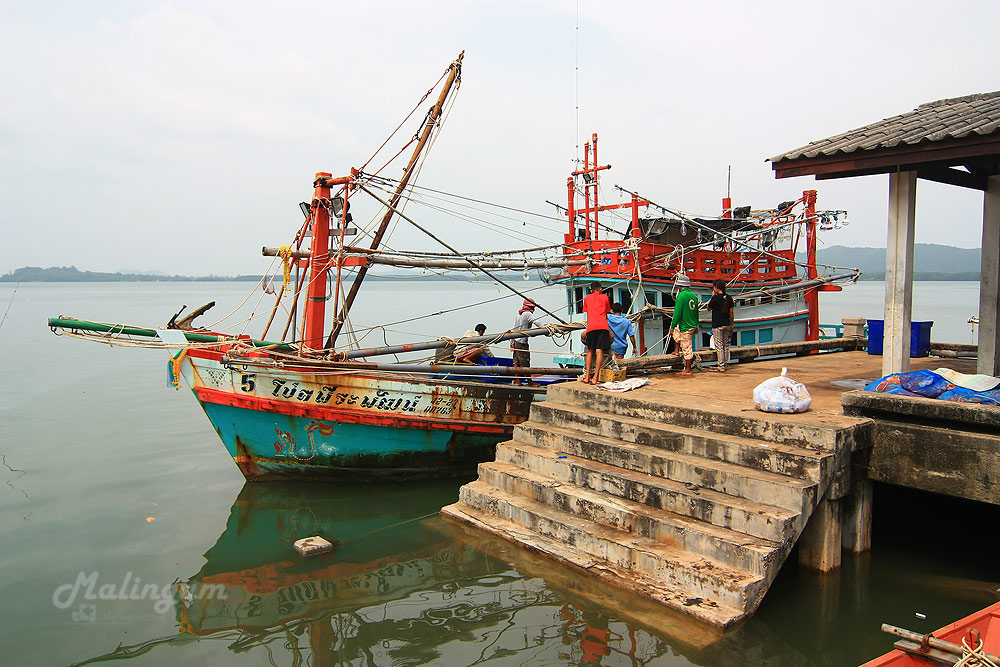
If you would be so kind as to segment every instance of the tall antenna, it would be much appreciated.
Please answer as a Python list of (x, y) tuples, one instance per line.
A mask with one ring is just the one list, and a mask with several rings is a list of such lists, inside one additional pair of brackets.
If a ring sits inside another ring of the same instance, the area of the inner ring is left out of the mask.
[[(579, 29), (579, 0), (576, 1), (576, 25), (575, 29), (576, 47), (576, 51), (575, 56), (576, 60), (575, 67), (575, 113), (576, 117), (575, 138), (575, 165), (578, 165), (580, 159), (579, 154), (580, 144), (579, 146), (580, 131), (579, 127), (580, 109), (579, 99), (580, 95), (579, 75), (580, 69)], [(574, 172), (578, 168), (574, 165)]]
[(727, 198), (731, 198), (731, 165), (728, 166), (727, 181)]

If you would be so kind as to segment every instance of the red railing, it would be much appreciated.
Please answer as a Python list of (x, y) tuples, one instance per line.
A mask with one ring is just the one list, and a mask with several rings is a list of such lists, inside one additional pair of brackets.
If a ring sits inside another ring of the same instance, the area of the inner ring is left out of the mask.
[[(708, 283), (720, 277), (730, 283), (753, 283), (795, 279), (797, 274), (794, 262), (794, 251), (790, 249), (769, 251), (727, 252), (701, 249), (685, 253), (683, 261), (685, 273), (696, 283)], [(573, 275), (616, 276), (637, 274), (633, 252), (626, 249), (622, 241), (606, 240), (591, 241), (577, 241), (567, 244), (565, 255), (571, 257), (576, 253), (590, 252), (590, 268), (584, 265), (567, 267), (567, 272)], [(663, 244), (641, 243), (638, 254), (643, 276), (650, 279), (672, 280), (680, 268), (681, 258), (675, 255), (668, 267), (663, 262), (673, 248)]]

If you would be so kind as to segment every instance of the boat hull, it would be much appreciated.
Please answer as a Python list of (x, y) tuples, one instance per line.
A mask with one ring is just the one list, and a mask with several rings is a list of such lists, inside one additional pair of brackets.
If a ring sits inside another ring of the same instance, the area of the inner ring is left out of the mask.
[(231, 367), (215, 352), (189, 350), (183, 374), (227, 450), (245, 477), (251, 481), (298, 480), (365, 481), (415, 479), (462, 475), (472, 472), (478, 463), (493, 458), (496, 443), (509, 438), (515, 425), (525, 420), (536, 392), (527, 388), (483, 383), (442, 380), (397, 374), (343, 373), (322, 375), (287, 368)]

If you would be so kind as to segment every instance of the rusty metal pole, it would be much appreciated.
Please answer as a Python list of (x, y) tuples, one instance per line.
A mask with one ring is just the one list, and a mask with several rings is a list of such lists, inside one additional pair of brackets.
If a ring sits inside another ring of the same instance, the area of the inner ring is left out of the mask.
[(315, 175), (312, 208), (313, 227), (312, 232), (312, 246), (309, 262), (309, 283), (307, 289), (303, 338), (301, 343), (303, 354), (308, 347), (315, 350), (321, 348), (323, 344), (327, 282), (326, 278), (329, 266), (329, 213), (326, 207), (330, 192), (328, 180), (333, 174), (320, 172)]
[[(400, 181), (390, 200), (390, 205), (373, 237), (370, 249), (374, 250), (378, 248), (393, 216), (397, 205), (416, 167), (419, 156), (428, 140), (431, 132), (442, 112), (444, 104), (455, 81), (460, 78), (462, 60), (464, 56), (464, 50), (451, 65), (448, 77), (436, 102), (429, 112), (421, 135)], [(327, 348), (333, 348), (346, 320), (347, 315), (355, 299), (367, 272), (367, 266), (361, 266), (338, 314), (326, 343)]]
[[(805, 208), (807, 250), (807, 279), (812, 280), (818, 278), (817, 263), (817, 232), (816, 210), (817, 190), (808, 190), (803, 193)], [(819, 340), (819, 315), (818, 292), (817, 288), (806, 289), (805, 296), (809, 314), (806, 340)]]

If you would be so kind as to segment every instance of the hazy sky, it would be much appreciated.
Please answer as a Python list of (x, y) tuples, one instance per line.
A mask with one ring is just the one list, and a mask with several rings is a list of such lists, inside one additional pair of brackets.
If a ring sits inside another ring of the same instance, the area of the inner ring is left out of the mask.
[[(343, 174), (366, 159), (461, 50), (466, 50), (462, 86), (452, 112), (421, 174), (419, 184), (549, 214), (546, 199), (562, 203), (578, 140), (600, 133), (600, 160), (614, 165), (604, 181), (606, 194), (616, 202), (615, 183), (686, 211), (717, 215), (731, 164), (733, 204), (767, 208), (816, 187), (821, 207), (849, 209), (851, 226), (821, 234), (826, 245), (885, 246), (887, 176), (820, 182), (807, 177), (776, 181), (766, 158), (802, 144), (915, 108), (922, 102), (1000, 89), (996, 31), (1000, 21), (1000, 2), (982, 1), (609, 2), (564, 0), (533, 2), (422, 1), (418, 2), (179, 2), (3, 0), (0, 66), (2, 161), (0, 180), (0, 273), (22, 266), (74, 265), (89, 270), (147, 269), (195, 275), (261, 272), (268, 266), (259, 246), (287, 244), (301, 219), (296, 203), (309, 198), (315, 171)], [(980, 246), (982, 193), (920, 181), (918, 188), (917, 241), (976, 247)], [(526, 245), (413, 206), (406, 211), (464, 250)], [(522, 231), (560, 242), (563, 224), (542, 222), (552, 231), (523, 227)], [(366, 220), (375, 210), (359, 198), (351, 212)], [(580, 74), (579, 115), (575, 111), (578, 21)], [(405, 248), (413, 237), (398, 235), (392, 245)]]

